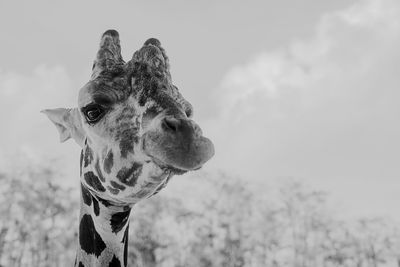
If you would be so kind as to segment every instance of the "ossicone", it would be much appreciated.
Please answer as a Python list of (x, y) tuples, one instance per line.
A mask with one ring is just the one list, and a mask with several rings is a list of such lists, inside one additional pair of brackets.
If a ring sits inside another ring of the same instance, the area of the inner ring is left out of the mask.
[(124, 63), (121, 53), (119, 34), (116, 30), (111, 29), (104, 32), (101, 38), (100, 45), (93, 67), (92, 75), (91, 80), (95, 79), (100, 76), (107, 77), (114, 76), (122, 72)]

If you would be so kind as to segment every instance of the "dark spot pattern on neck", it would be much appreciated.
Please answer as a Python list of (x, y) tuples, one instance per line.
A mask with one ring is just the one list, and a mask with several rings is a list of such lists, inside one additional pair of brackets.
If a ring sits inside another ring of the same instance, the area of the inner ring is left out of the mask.
[(112, 186), (117, 189), (121, 190), (121, 191), (126, 189), (126, 187), (114, 181), (110, 181), (111, 186)]
[(84, 174), (84, 179), (86, 183), (96, 191), (103, 192), (107, 191), (106, 190), (103, 186), (98, 177), (91, 171), (88, 172)]
[(101, 204), (102, 203), (105, 207), (107, 207), (111, 206), (111, 203), (107, 200), (104, 199), (100, 197), (97, 197), (97, 198)]
[(131, 211), (129, 208), (129, 210), (113, 214), (110, 220), (110, 222), (111, 228), (113, 233), (117, 233), (122, 230), (123, 227), (125, 226), (129, 219), (130, 211)]
[(97, 216), (99, 216), (100, 212), (99, 204), (95, 197), (92, 197), (93, 202), (93, 206), (94, 214)]
[(92, 254), (96, 256), (97, 257), (99, 257), (102, 252), (106, 247), (106, 245), (96, 230), (92, 217), (86, 214), (82, 216), (82, 217), (79, 228), (79, 241), (81, 249), (87, 253), (88, 254)]
[(114, 187), (107, 186), (107, 188), (111, 194), (116, 195), (121, 191), (118, 189), (112, 188)]
[(142, 170), (142, 165), (138, 163), (134, 162), (131, 168), (123, 168), (118, 172), (116, 176), (119, 181), (129, 186), (134, 186), (136, 183), (137, 179), (140, 175)]
[(92, 197), (90, 193), (87, 188), (83, 185), (81, 183), (81, 192), (83, 201), (86, 205), (91, 206), (92, 201)]
[(114, 255), (110, 263), (109, 262), (109, 267), (121, 267), (121, 264), (118, 258)]

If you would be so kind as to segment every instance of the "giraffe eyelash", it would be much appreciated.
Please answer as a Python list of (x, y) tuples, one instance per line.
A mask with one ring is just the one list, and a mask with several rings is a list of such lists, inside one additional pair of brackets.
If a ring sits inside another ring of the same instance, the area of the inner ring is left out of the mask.
[(90, 104), (82, 108), (81, 110), (84, 115), (87, 122), (92, 125), (93, 124), (99, 121), (105, 114), (107, 110), (108, 109), (106, 109), (100, 105), (93, 103)]

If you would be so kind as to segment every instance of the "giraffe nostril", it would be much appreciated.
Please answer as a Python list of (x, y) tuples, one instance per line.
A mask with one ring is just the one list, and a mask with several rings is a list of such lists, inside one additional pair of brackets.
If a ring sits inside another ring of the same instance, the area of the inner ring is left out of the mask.
[(196, 124), (194, 124), (193, 129), (194, 127), (194, 132), (196, 137), (201, 137), (203, 134), (201, 128)]
[(169, 131), (173, 132), (177, 132), (180, 124), (180, 120), (171, 117), (167, 117), (163, 119), (162, 124), (163, 129)]

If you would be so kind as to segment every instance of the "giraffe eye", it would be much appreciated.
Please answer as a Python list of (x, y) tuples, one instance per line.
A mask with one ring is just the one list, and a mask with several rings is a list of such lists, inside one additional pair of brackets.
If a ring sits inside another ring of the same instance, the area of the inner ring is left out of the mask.
[(97, 105), (92, 105), (86, 107), (83, 112), (85, 114), (86, 120), (90, 123), (94, 123), (100, 120), (104, 114), (104, 110), (101, 106)]

